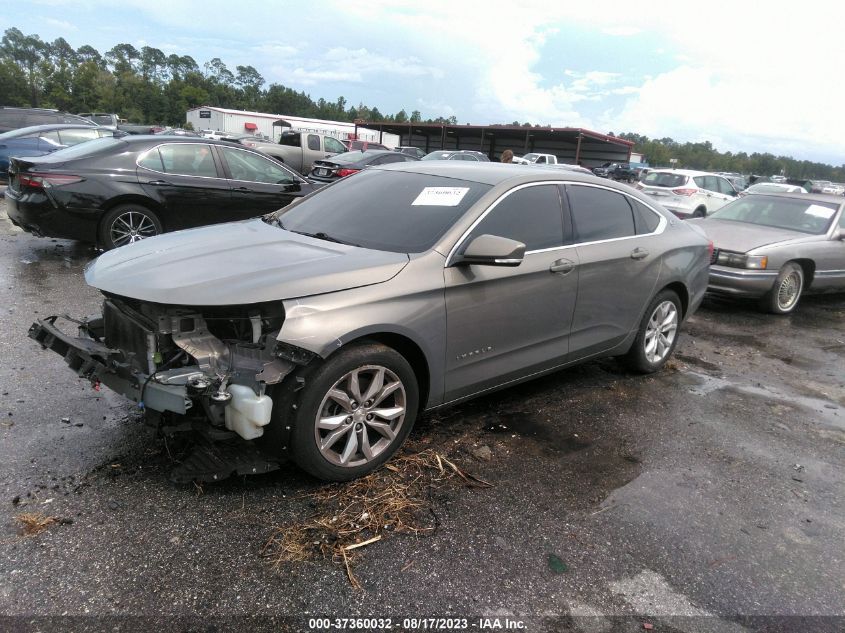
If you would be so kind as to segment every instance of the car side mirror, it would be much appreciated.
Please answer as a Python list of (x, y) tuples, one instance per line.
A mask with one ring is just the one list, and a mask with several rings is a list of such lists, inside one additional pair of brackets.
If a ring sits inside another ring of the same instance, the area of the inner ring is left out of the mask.
[(845, 241), (845, 228), (841, 228), (834, 232), (834, 239), (841, 241)]
[(512, 267), (519, 266), (524, 258), (526, 244), (510, 239), (494, 235), (484, 234), (473, 239), (468, 245), (462, 254), (457, 257), (454, 263), (461, 264), (499, 266), (508, 266)]

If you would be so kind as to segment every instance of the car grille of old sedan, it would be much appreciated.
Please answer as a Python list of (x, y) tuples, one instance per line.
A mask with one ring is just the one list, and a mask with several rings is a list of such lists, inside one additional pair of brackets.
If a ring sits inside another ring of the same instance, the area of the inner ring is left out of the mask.
[(715, 248), (714, 248), (711, 255), (710, 260), (710, 264), (712, 265), (716, 263), (718, 259), (719, 251), (719, 249)]

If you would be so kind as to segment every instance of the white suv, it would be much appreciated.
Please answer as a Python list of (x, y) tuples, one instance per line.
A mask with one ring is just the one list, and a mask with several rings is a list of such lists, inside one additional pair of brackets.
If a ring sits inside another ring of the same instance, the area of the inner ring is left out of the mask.
[(704, 217), (737, 198), (738, 192), (726, 178), (713, 173), (681, 169), (676, 170), (651, 170), (636, 187), (644, 193), (652, 197), (666, 208), (681, 218), (696, 217)]

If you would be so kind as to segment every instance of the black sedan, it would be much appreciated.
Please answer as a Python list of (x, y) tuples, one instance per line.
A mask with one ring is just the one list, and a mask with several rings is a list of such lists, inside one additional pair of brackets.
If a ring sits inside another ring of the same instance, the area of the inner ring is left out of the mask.
[(322, 183), (328, 183), (358, 172), (368, 167), (392, 163), (411, 162), (419, 160), (415, 157), (389, 150), (368, 150), (364, 151), (352, 151), (340, 154), (321, 160), (314, 161), (309, 177), (311, 180)]
[(34, 126), (13, 130), (0, 134), (0, 184), (6, 184), (10, 156), (42, 156), (84, 142), (104, 137), (117, 137), (126, 136), (123, 132), (104, 127), (79, 124), (51, 124)]
[(103, 138), (35, 158), (11, 158), (9, 170), (10, 183), (6, 193), (8, 215), (14, 224), (35, 235), (81, 240), (110, 249), (168, 231), (255, 217), (276, 210), (313, 191), (315, 186), (281, 164), (251, 149), (209, 139), (157, 136), (128, 136), (119, 139)]

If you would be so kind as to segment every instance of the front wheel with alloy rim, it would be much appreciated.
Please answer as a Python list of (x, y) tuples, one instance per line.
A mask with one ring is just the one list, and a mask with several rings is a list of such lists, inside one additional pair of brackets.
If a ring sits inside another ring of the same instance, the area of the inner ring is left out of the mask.
[(346, 481), (368, 474), (381, 466), (397, 451), (409, 433), (417, 415), (419, 395), (416, 377), (409, 363), (395, 350), (375, 342), (365, 342), (340, 351), (305, 378), (305, 386), (297, 407), (291, 411), (294, 419), (291, 434), (292, 457), (301, 468), (318, 478), (329, 481)]
[(104, 249), (109, 250), (163, 233), (162, 223), (156, 214), (146, 207), (136, 204), (123, 204), (115, 207), (106, 214), (101, 223), (101, 241)]
[(802, 267), (793, 261), (784, 265), (781, 269), (772, 288), (762, 299), (761, 306), (764, 311), (776, 314), (788, 314), (796, 308), (803, 289), (804, 275)]
[(659, 292), (649, 305), (640, 324), (635, 340), (625, 359), (627, 365), (633, 370), (644, 373), (651, 373), (660, 370), (668, 359), (677, 343), (681, 318), (681, 305), (677, 294), (669, 289)]

